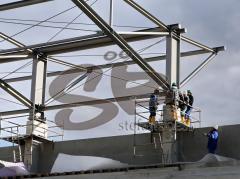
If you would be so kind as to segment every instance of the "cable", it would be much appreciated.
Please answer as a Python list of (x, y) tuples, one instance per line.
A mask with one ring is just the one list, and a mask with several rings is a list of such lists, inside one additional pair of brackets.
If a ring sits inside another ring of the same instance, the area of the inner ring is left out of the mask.
[[(58, 92), (50, 98), (44, 102), (47, 103), (52, 99), (56, 99), (56, 97), (60, 95), (64, 92), (66, 93), (67, 91), (71, 89), (71, 86), (75, 86), (78, 82), (79, 78), (76, 80), (75, 80), (72, 82), (68, 84), (67, 85), (67, 86)], [(87, 72), (81, 76), (79, 77), (82, 78), (84, 79), (86, 77), (87, 77), (88, 72)]]
[[(42, 21), (29, 19), (28, 20), (26, 19), (9, 18), (0, 18), (0, 20), (8, 20), (13, 21), (28, 22), (36, 22), (38, 23)], [(114, 24), (113, 26), (117, 27), (121, 27), (126, 28), (124, 27), (133, 28), (154, 28), (152, 27), (144, 26), (140, 26), (126, 25), (122, 25)], [(96, 24), (92, 23), (74, 22), (76, 23), (72, 23), (72, 25), (84, 25), (93, 26), (97, 26)], [(58, 21), (45, 21), (46, 23), (59, 24), (67, 24), (70, 22)]]
[[(114, 67), (112, 67), (108, 69), (101, 73), (99, 73), (99, 75), (91, 79), (84, 83), (83, 83), (70, 91), (71, 92), (76, 89), (90, 81), (96, 78), (101, 75), (103, 75), (111, 77), (125, 81), (129, 82), (129, 81), (125, 79), (118, 77), (110, 75), (104, 74), (109, 71)], [(139, 50), (136, 51), (139, 53), (140, 53), (146, 50), (159, 43), (163, 41), (164, 40), (165, 40), (165, 38), (160, 40), (159, 41)], [(135, 82), (130, 82), (131, 83), (140, 85), (145, 86), (150, 88), (155, 89), (155, 87), (150, 86)], [(122, 62), (124, 63), (125, 61), (126, 63), (129, 58), (130, 57), (128, 57), (127, 59)], [(122, 58), (118, 58), (113, 61), (111, 62), (114, 62)], [(95, 72), (96, 74), (96, 71)]]
[[(11, 38), (16, 36), (34, 27), (44, 22), (46, 22), (46, 21), (56, 17), (71, 10), (77, 6), (72, 6), (72, 7), (67, 9), (63, 11), (48, 18), (44, 20), (39, 22), (39, 23), (33, 25), (20, 31), (16, 33), (9, 37), (11, 37)], [(0, 40), (0, 43), (4, 41), (6, 40), (2, 40), (1, 42)]]
[[(49, 42), (53, 39), (63, 31), (77, 19), (83, 14), (85, 13), (81, 12), (78, 16), (76, 16), (73, 20), (68, 23), (60, 30), (51, 37), (47, 42)], [(98, 0), (95, 0), (90, 6), (90, 7), (95, 4)]]
[[(20, 19), (14, 18), (16, 19), (8, 18), (0, 18), (0, 20), (8, 20), (12, 21), (27, 22), (42, 22), (38, 20), (30, 20)], [(60, 24), (67, 24), (70, 22), (62, 21), (45, 21), (45, 23)], [(81, 23), (83, 22), (79, 23), (81, 22), (77, 23), (76, 22), (74, 23), (73, 21), (72, 25), (86, 25), (97, 26), (96, 24), (92, 23)]]
[(32, 65), (32, 61), (30, 61), (25, 64), (16, 69), (3, 77), (0, 79), (2, 80), (7, 77), (16, 72), (30, 65), (31, 63)]
[[(23, 74), (28, 74), (33, 72), (16, 72), (14, 73)], [(7, 74), (12, 72), (0, 72), (0, 74)]]
[[(59, 98), (69, 93), (83, 85), (100, 76), (100, 75), (104, 75), (109, 77), (114, 78), (121, 80), (129, 82), (130, 81), (128, 81), (128, 80), (118, 77), (110, 75), (104, 74), (109, 71), (114, 67), (112, 67), (103, 72), (99, 73), (99, 75), (95, 76), (96, 77), (90, 79), (84, 83), (83, 83), (69, 91), (69, 92), (64, 94), (60, 96), (57, 97)], [(139, 54), (140, 53), (153, 46), (161, 42), (166, 39), (162, 39), (157, 42), (150, 45), (142, 49), (138, 50)], [(154, 89), (156, 88), (151, 86), (150, 86), (135, 82), (131, 81), (130, 82), (131, 84), (132, 83), (148, 87)], [(49, 102), (45, 105), (47, 105), (51, 103), (55, 100), (56, 100), (56, 98), (54, 99), (52, 98), (54, 97), (52, 97), (47, 100)], [(72, 64), (71, 67), (74, 66), (78, 68), (78, 66)], [(119, 59), (113, 60), (115, 61), (120, 59), (122, 58), (117, 58)], [(99, 72), (93, 71), (94, 73), (98, 73)], [(129, 59), (128, 57), (125, 61)], [(54, 100), (50, 101), (52, 99), (53, 99)], [(62, 92), (64, 90), (63, 88)], [(54, 96), (56, 96), (55, 94)]]
[[(26, 72), (15, 72), (13, 73), (20, 74), (32, 74), (32, 72), (28, 71), (30, 72), (24, 71)], [(7, 74), (12, 72), (8, 71), (10, 72), (7, 71), (3, 72), (0, 72), (0, 74)], [(47, 71), (47, 73), (52, 73), (57, 71)]]
[[(96, 32), (98, 31), (96, 30), (87, 29), (79, 28), (71, 28), (67, 27), (64, 29), (69, 30), (83, 31)], [(15, 22), (1, 21), (0, 22), (3, 23), (11, 24), (20, 25), (25, 25), (30, 26), (28, 25), (32, 26), (34, 24), (21, 23)], [(62, 29), (63, 27), (56, 26), (42, 25), (34, 25), (37, 27), (42, 27), (56, 29)]]
[(4, 98), (0, 97), (0, 100), (2, 100), (16, 104), (23, 106), (26, 106), (20, 103), (15, 102)]

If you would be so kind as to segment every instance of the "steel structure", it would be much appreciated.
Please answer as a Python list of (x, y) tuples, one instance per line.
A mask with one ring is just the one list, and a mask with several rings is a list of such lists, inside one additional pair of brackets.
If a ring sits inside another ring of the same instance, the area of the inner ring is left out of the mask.
[[(15, 45), (16, 48), (9, 49), (0, 51), (0, 63), (5, 63), (29, 59), (32, 59), (33, 64), (32, 71), (32, 75), (14, 78), (5, 79), (0, 81), (0, 87), (2, 88), (26, 106), (28, 107), (24, 109), (0, 112), (0, 116), (5, 116), (26, 113), (30, 113), (30, 120), (35, 121), (37, 112), (41, 114), (39, 121), (44, 123), (44, 111), (87, 105), (104, 103), (107, 101), (122, 101), (132, 99), (138, 99), (145, 98), (150, 94), (146, 94), (131, 96), (124, 96), (113, 98), (99, 100), (79, 102), (66, 104), (46, 106), (45, 101), (46, 78), (59, 75), (63, 71), (59, 71), (48, 73), (46, 72), (48, 60), (50, 61), (66, 65), (74, 68), (67, 73), (76, 73), (83, 70), (87, 73), (97, 70), (99, 68), (108, 68), (112, 66), (120, 66), (137, 64), (143, 70), (161, 87), (163, 91), (160, 95), (165, 96), (167, 92), (171, 90), (171, 83), (176, 83), (179, 88), (183, 86), (217, 55), (218, 51), (223, 51), (225, 47), (216, 47), (212, 48), (181, 35), (187, 31), (178, 24), (166, 25), (138, 4), (132, 0), (122, 0), (127, 4), (151, 21), (156, 24), (156, 28), (147, 29), (143, 29), (139, 31), (129, 32), (117, 32), (112, 28), (113, 16), (113, 4), (110, 0), (110, 16), (109, 23), (104, 21), (102, 17), (94, 11), (94, 9), (83, 0), (73, 0), (71, 1), (101, 29), (97, 34), (84, 36), (45, 43), (26, 46), (23, 44), (3, 33), (0, 33), (0, 37)], [(102, 47), (116, 45), (122, 49), (133, 61), (122, 62), (111, 64), (105, 64), (88, 67), (79, 66), (51, 57), (52, 55)], [(131, 42), (155, 38), (166, 37), (166, 55), (144, 59), (128, 44)], [(180, 58), (183, 57), (202, 54), (206, 54), (210, 53), (209, 57), (182, 81), (180, 81)], [(19, 92), (7, 84), (24, 80), (31, 80), (31, 97), (30, 101)], [(40, 3), (45, 3), (51, 0), (23, 0), (1, 5), (0, 6), (0, 11), (9, 10)], [(147, 63), (159, 60), (166, 60), (166, 78), (160, 76), (158, 72)], [(181, 40), (199, 48), (199, 50), (184, 52), (180, 52)], [(31, 153), (32, 137), (26, 143), (25, 149)], [(31, 157), (25, 156), (28, 164), (31, 164)]]

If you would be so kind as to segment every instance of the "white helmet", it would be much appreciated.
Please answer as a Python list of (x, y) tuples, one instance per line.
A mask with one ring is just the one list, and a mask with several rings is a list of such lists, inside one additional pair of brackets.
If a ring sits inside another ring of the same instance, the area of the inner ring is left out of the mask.
[(213, 128), (216, 130), (218, 130), (218, 125), (215, 125)]
[(187, 95), (187, 91), (183, 91), (183, 95)]

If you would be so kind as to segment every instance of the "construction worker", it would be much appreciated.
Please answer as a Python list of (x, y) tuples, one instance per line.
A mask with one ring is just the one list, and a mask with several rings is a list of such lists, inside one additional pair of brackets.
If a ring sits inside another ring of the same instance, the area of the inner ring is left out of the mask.
[(190, 113), (191, 113), (194, 100), (194, 98), (190, 90), (187, 90), (188, 102), (188, 103), (185, 113), (185, 117), (186, 119), (190, 119)]
[(155, 89), (153, 94), (151, 94), (149, 104), (149, 113), (150, 111), (149, 122), (150, 124), (154, 124), (156, 120), (155, 117), (156, 119), (156, 114), (158, 103), (159, 105), (158, 101), (158, 97), (157, 97), (159, 94), (159, 90), (157, 89)]
[(187, 108), (187, 106), (189, 103), (189, 99), (187, 95), (187, 91), (184, 91), (182, 94), (180, 91), (179, 95), (179, 99), (180, 103), (179, 106), (181, 110), (181, 117), (184, 119)]
[(183, 94), (180, 90), (179, 92), (179, 107), (181, 111), (183, 111), (185, 107), (184, 104), (185, 106), (184, 101)]
[(218, 125), (217, 125), (213, 127), (207, 135), (208, 139), (208, 145), (207, 143), (208, 152), (214, 154), (215, 154), (216, 148), (217, 150), (217, 145), (219, 136), (218, 131)]
[(179, 104), (178, 100), (179, 102), (179, 93), (176, 83), (172, 83), (172, 88), (171, 86), (172, 94), (172, 101), (175, 106), (178, 106)]

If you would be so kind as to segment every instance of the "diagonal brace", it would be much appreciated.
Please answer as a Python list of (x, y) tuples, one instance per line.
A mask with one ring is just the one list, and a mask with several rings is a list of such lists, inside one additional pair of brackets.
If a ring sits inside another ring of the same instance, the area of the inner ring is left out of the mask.
[(169, 27), (165, 24), (149, 13), (149, 12), (142, 8), (142, 7), (132, 0), (124, 0), (126, 3), (135, 9), (140, 13), (153, 22), (160, 27), (162, 27), (165, 31), (169, 32), (170, 31)]
[(107, 35), (125, 52), (127, 53), (129, 57), (139, 65), (155, 82), (165, 90), (167, 90), (169, 89), (169, 85), (166, 80), (157, 73), (149, 64), (145, 62), (139, 54), (118, 34), (95, 12), (84, 0), (72, 0), (87, 16)]
[(213, 53), (204, 61), (187, 76), (180, 84), (180, 88), (182, 87), (188, 82), (195, 76), (209, 63), (217, 54), (218, 53)]
[(30, 108), (32, 107), (32, 103), (29, 99), (24, 96), (19, 92), (12, 87), (7, 83), (4, 80), (0, 79), (0, 87), (9, 94), (15, 98), (20, 102), (26, 106)]

